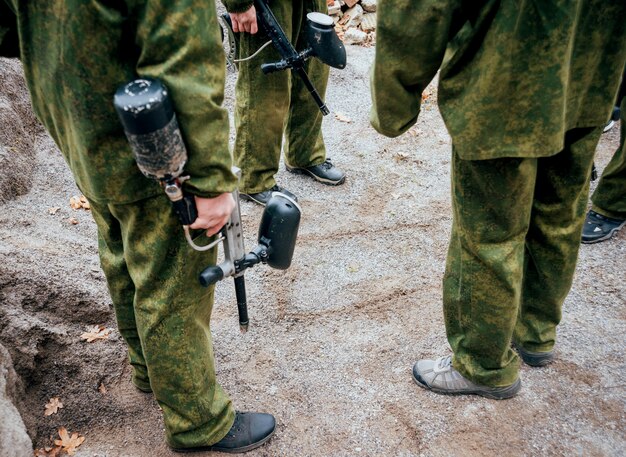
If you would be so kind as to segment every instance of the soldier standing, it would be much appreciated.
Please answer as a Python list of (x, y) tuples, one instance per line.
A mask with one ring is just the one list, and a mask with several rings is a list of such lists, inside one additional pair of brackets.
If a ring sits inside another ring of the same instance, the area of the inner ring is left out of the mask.
[(134, 386), (145, 392), (153, 392), (163, 412), (167, 442), (175, 451), (206, 450), (242, 452), (261, 445), (274, 433), (275, 419), (269, 414), (235, 412), (230, 399), (216, 381), (209, 325), (213, 301), (213, 288), (201, 288), (197, 278), (200, 271), (216, 260), (216, 251), (199, 254), (188, 246), (177, 218), (159, 185), (140, 174), (111, 101), (118, 86), (138, 77), (159, 78), (167, 85), (188, 150), (186, 191), (195, 195), (198, 217), (192, 227), (199, 238), (216, 234), (228, 219), (235, 205), (230, 193), (236, 187), (228, 144), (228, 116), (222, 108), (225, 66), (214, 3), (197, 0), (146, 0), (112, 2), (68, 0), (62, 2), (0, 0), (0, 50), (2, 55), (21, 59), (35, 112), (61, 150), (72, 171), (78, 187), (89, 200), (98, 230), (100, 258), (115, 310), (119, 330), (127, 344)]
[[(345, 181), (345, 174), (327, 158), (321, 127), (323, 116), (300, 79), (291, 75), (290, 71), (264, 75), (257, 60), (240, 62), (236, 90), (236, 105), (235, 112), (236, 134), (234, 153), (236, 164), (242, 170), (241, 185), (241, 197), (265, 206), (274, 190), (285, 193), (285, 189), (277, 185), (274, 176), (278, 170), (283, 134), (285, 138), (285, 155), (286, 169), (291, 172), (305, 174), (324, 184), (339, 185)], [(296, 49), (303, 49), (306, 42), (305, 34), (306, 14), (312, 11), (327, 11), (326, 2), (322, 0), (272, 1), (271, 8), (276, 18)], [(222, 0), (231, 16), (234, 32), (242, 32), (238, 37), (239, 59), (254, 54), (265, 42), (259, 35), (255, 8), (252, 0)], [(330, 69), (316, 59), (310, 59), (304, 68), (323, 99), (325, 93)], [(260, 53), (260, 59), (276, 61), (280, 58), (278, 52), (270, 47)]]
[(519, 361), (513, 342), (525, 363), (539, 367), (551, 361), (562, 304), (571, 286), (580, 242), (594, 151), (615, 99), (626, 56), (626, 3), (622, 0), (547, 0), (542, 2), (433, 0), (421, 1), (382, 0), (379, 6), (376, 57), (372, 75), (372, 125), (384, 135), (395, 137), (405, 132), (416, 122), (420, 109), (421, 93), (439, 70), (439, 106), (452, 140), (452, 191), (453, 225), (443, 285), (444, 318), (453, 356), (417, 361), (412, 372), (418, 384), (439, 393), (475, 394), (498, 399), (509, 398), (520, 390)]
[(621, 121), (621, 133), (619, 146), (603, 173), (597, 187), (591, 197), (592, 207), (587, 214), (582, 234), (582, 243), (589, 244), (604, 241), (609, 239), (626, 224), (626, 73), (622, 81), (618, 103), (622, 102), (619, 110)]

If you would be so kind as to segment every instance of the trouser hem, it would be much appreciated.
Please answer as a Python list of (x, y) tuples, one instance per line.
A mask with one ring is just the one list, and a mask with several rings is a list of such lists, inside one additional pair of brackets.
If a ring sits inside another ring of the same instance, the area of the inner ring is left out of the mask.
[(606, 217), (622, 220), (626, 220), (626, 213), (624, 212), (615, 212), (607, 210), (603, 208), (601, 208), (594, 204), (591, 209), (596, 212)]

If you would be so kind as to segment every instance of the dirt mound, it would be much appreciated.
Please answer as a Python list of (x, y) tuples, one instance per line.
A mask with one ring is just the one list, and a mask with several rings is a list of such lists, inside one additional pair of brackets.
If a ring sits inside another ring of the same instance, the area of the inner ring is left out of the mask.
[(0, 455), (7, 457), (18, 457), (30, 455), (31, 449), (31, 444), (22, 420), (14, 404), (19, 402), (23, 395), (22, 385), (14, 370), (11, 358), (7, 350), (0, 343), (0, 410), (3, 412), (0, 416), (0, 448)]
[(30, 102), (20, 63), (16, 60), (0, 58), (0, 126), (0, 167), (3, 171), (0, 175), (0, 204), (25, 193), (31, 188), (34, 169), (34, 157), (33, 142), (37, 133), (42, 130), (33, 113)]

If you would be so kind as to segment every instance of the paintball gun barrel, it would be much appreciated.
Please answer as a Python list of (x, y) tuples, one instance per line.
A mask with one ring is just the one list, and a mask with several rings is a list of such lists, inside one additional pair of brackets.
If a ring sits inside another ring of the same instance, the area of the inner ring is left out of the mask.
[[(290, 69), (302, 80), (320, 109), (324, 116), (329, 114), (329, 110), (307, 75), (305, 68), (305, 61), (312, 57), (316, 57), (325, 64), (335, 68), (342, 69), (346, 67), (346, 49), (334, 30), (334, 21), (330, 16), (317, 12), (312, 12), (307, 14), (306, 38), (308, 47), (300, 52), (296, 50), (285, 34), (269, 6), (267, 0), (253, 0), (257, 13), (257, 22), (259, 26), (259, 33), (267, 37), (281, 56), (281, 60), (262, 64), (261, 69), (265, 74)], [(225, 14), (222, 18), (227, 25), (228, 31), (232, 34), (232, 23), (229, 15)], [(230, 44), (231, 46), (237, 41), (231, 38)]]
[[(236, 207), (215, 241), (205, 246), (196, 246), (191, 237), (189, 227), (197, 217), (194, 196), (183, 191), (183, 182), (190, 178), (183, 175), (188, 156), (167, 89), (161, 81), (150, 78), (136, 79), (120, 87), (114, 97), (114, 105), (125, 131), (138, 166), (144, 175), (159, 182), (163, 188), (181, 222), (187, 241), (194, 250), (206, 251), (223, 242), (225, 260), (218, 265), (208, 267), (199, 276), (200, 283), (206, 287), (230, 276), (234, 277), (240, 326), (244, 333), (249, 324), (244, 274), (245, 270), (259, 263), (267, 263), (271, 268), (286, 269), (291, 265), (302, 211), (297, 203), (283, 193), (274, 193), (264, 210), (258, 236), (258, 246), (249, 253), (245, 252), (243, 231), (241, 221), (238, 189), (233, 192)], [(239, 177), (240, 171), (234, 167), (233, 172)]]

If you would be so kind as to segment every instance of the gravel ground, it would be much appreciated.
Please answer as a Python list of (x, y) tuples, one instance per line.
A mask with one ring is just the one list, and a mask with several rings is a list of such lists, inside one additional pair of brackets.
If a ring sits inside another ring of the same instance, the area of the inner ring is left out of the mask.
[[(344, 186), (327, 187), (280, 169), (277, 182), (298, 195), (304, 212), (293, 267), (283, 273), (258, 266), (247, 274), (251, 329), (246, 335), (239, 334), (232, 282), (219, 283), (212, 323), (218, 378), (239, 409), (272, 412), (278, 420), (278, 430), (269, 443), (248, 456), (417, 456), (552, 455), (620, 456), (626, 448), (624, 335), (626, 331), (626, 229), (608, 242), (582, 247), (573, 288), (565, 304), (555, 363), (543, 369), (522, 368), (523, 389), (517, 398), (501, 402), (474, 397), (445, 397), (422, 390), (411, 379), (411, 365), (419, 358), (449, 354), (441, 310), (441, 285), (450, 226), (449, 165), (451, 143), (437, 109), (435, 90), (431, 88), (418, 124), (405, 136), (392, 140), (379, 136), (369, 125), (368, 69), (375, 54), (373, 48), (349, 47), (349, 67), (332, 73), (326, 103), (348, 123), (330, 114), (323, 125), (330, 158), (348, 173)], [(0, 341), (11, 350), (17, 370), (27, 385), (22, 414), (36, 447), (46, 446), (60, 425), (87, 437), (76, 456), (173, 456), (164, 443), (161, 415), (155, 400), (131, 387), (123, 343), (116, 330), (108, 340), (87, 345), (78, 338), (88, 324), (115, 325), (98, 259), (94, 225), (88, 212), (69, 209), (69, 197), (78, 194), (65, 164), (49, 137), (41, 133), (36, 141), (37, 161), (32, 191), (1, 207), (0, 221)], [(261, 209), (244, 201), (242, 209), (248, 249), (252, 247)], [(618, 126), (602, 137), (596, 162), (601, 171), (618, 145)], [(60, 396), (65, 406), (57, 415), (43, 417), (43, 406), (51, 396)], [(229, 74), (226, 104), (232, 112), (235, 75)], [(61, 207), (55, 215), (47, 213), (50, 207)]]

